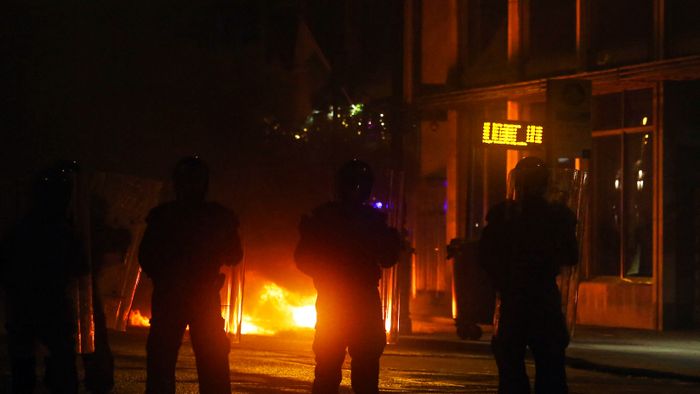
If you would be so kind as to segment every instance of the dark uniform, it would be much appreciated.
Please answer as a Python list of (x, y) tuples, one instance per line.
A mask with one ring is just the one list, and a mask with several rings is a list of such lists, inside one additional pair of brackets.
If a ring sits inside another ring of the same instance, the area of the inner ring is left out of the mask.
[(29, 215), (18, 224), (4, 241), (2, 257), (3, 268), (1, 276), (6, 292), (6, 302), (8, 345), (12, 374), (12, 393), (33, 393), (36, 380), (35, 373), (35, 341), (43, 344), (50, 351), (46, 361), (46, 384), (53, 393), (78, 393), (75, 340), (76, 320), (68, 290), (70, 282), (82, 274), (87, 274), (88, 268), (82, 246), (67, 215), (67, 210), (72, 188), (72, 177), (60, 168), (48, 172), (40, 178), (36, 192), (36, 203)]
[[(147, 228), (140, 247), (139, 259), (144, 272), (153, 280), (152, 311), (151, 325), (147, 343), (147, 393), (167, 394), (175, 392), (175, 369), (178, 352), (185, 329), (188, 324), (195, 356), (201, 394), (230, 393), (230, 385), (228, 356), (230, 345), (224, 329), (219, 291), (223, 282), (219, 270), (222, 265), (234, 265), (241, 261), (242, 252), (237, 230), (238, 224), (236, 217), (231, 211), (216, 203), (204, 202), (202, 198), (189, 199), (185, 198), (156, 207), (150, 213), (147, 219)], [(197, 166), (196, 162), (186, 165)]]
[(304, 216), (300, 225), (301, 238), (294, 255), (298, 268), (312, 278), (317, 291), (317, 323), (313, 349), (316, 357), (315, 378), (312, 393), (337, 393), (342, 378), (341, 369), (347, 349), (351, 357), (352, 388), (357, 393), (378, 393), (379, 361), (386, 342), (386, 337), (378, 286), (382, 267), (390, 267), (398, 261), (400, 246), (400, 236), (396, 230), (387, 226), (385, 214), (361, 203), (366, 197), (351, 201), (340, 195), (340, 201), (326, 203), (316, 208), (310, 216)]
[(530, 393), (530, 387), (524, 364), (526, 348), (530, 348), (535, 358), (536, 372), (535, 393), (567, 393), (565, 370), (565, 350), (570, 341), (561, 308), (561, 297), (555, 280), (562, 265), (574, 265), (578, 261), (577, 241), (575, 233), (576, 217), (566, 206), (547, 202), (541, 193), (529, 193), (493, 206), (487, 216), (487, 223), (480, 242), (480, 262), (491, 277), (500, 297), (500, 303), (492, 345), (499, 372), (499, 393)]

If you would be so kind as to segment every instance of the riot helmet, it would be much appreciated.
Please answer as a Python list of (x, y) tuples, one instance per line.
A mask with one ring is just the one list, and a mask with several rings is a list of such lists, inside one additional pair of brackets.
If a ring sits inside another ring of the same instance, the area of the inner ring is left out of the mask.
[(368, 200), (371, 193), (374, 180), (373, 172), (368, 164), (358, 159), (353, 159), (342, 165), (337, 172), (336, 177), (336, 191), (338, 200), (345, 203), (356, 204), (362, 204)]
[(514, 199), (519, 200), (535, 197), (543, 197), (546, 193), (548, 181), (548, 170), (543, 160), (537, 157), (531, 156), (520, 159), (512, 173), (515, 194)]
[(209, 174), (209, 169), (205, 162), (196, 156), (191, 156), (180, 159), (176, 164), (173, 173), (173, 179), (176, 196), (176, 201), (187, 203), (199, 203), (205, 200), (208, 188)]

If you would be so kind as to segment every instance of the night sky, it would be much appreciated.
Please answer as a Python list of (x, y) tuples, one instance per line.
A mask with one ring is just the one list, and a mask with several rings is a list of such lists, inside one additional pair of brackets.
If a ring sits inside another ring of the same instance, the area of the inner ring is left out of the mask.
[[(363, 147), (301, 143), (268, 131), (270, 118), (283, 130), (298, 126), (313, 108), (326, 108), (329, 103), (347, 104), (339, 101), (341, 88), (354, 101), (366, 101), (391, 94), (397, 50), (385, 50), (398, 44), (397, 24), (388, 23), (394, 3), (370, 4), (350, 10), (326, 1), (164, 1), (130, 2), (107, 0), (93, 3), (71, 2), (12, 2), (4, 6), (2, 21), (2, 85), (4, 105), (2, 109), (4, 150), (2, 182), (10, 192), (3, 198), (2, 227), (12, 222), (16, 197), (36, 171), (59, 159), (76, 159), (89, 169), (166, 180), (176, 159), (197, 153), (211, 165), (211, 197), (234, 209), (239, 214), (249, 267), (289, 282), (309, 283), (290, 264), (299, 216), (331, 196), (333, 168), (347, 158), (376, 154)], [(295, 72), (299, 68), (297, 34), (300, 19), (308, 25), (331, 70), (305, 65), (308, 77), (300, 83)]]

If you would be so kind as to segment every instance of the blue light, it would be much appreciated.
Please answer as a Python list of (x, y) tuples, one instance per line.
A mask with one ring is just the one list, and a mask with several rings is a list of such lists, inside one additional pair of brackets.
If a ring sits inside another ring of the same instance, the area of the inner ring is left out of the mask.
[(383, 205), (384, 204), (380, 201), (376, 201), (374, 204), (374, 207), (378, 209), (382, 209)]

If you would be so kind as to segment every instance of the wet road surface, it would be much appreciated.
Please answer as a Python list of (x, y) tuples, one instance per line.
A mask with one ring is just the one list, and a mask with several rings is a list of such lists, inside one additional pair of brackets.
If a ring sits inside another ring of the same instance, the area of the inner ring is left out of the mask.
[[(391, 345), (387, 347), (381, 363), (381, 391), (388, 393), (494, 393), (497, 388), (497, 373), (495, 364), (489, 352), (434, 347), (429, 343), (418, 347), (411, 344)], [(260, 336), (244, 336), (241, 342), (233, 344), (230, 356), (232, 388), (234, 393), (308, 393), (313, 377), (313, 355), (311, 351), (312, 331), (301, 334), (297, 333), (272, 337)], [(676, 393), (680, 394), (700, 392), (700, 384), (687, 383), (678, 381), (622, 376), (577, 369), (567, 369), (571, 393)], [(145, 330), (133, 330), (127, 333), (112, 333), (111, 339), (116, 365), (116, 386), (114, 392), (128, 394), (143, 393), (145, 385)], [(198, 393), (198, 388), (194, 357), (189, 343), (186, 339), (181, 349), (177, 371), (178, 393)], [(0, 361), (0, 392), (8, 392), (9, 372), (5, 344), (3, 339)], [(342, 393), (350, 393), (350, 381), (349, 358), (343, 369)], [(529, 365), (529, 374), (534, 377), (534, 369)]]
[[(466, 352), (462, 350), (432, 349), (428, 346), (388, 345), (381, 363), (381, 391), (389, 393), (487, 393), (497, 391), (497, 373), (495, 364), (490, 354), (482, 352)], [(313, 377), (313, 354), (311, 350), (312, 332), (305, 333), (271, 337), (257, 336), (243, 336), (241, 343), (233, 344), (230, 356), (232, 386), (235, 393), (308, 393)], [(570, 388), (571, 393), (700, 393), (700, 385), (668, 380), (626, 377), (584, 370), (568, 369)], [(117, 364), (118, 393), (142, 393), (145, 379), (144, 358), (145, 335), (132, 334), (115, 334), (114, 342)], [(178, 393), (197, 393), (197, 377), (191, 348), (186, 342), (182, 348), (177, 371)], [(342, 393), (350, 393), (349, 356), (343, 368)], [(529, 374), (534, 377), (534, 369), (529, 365)]]

